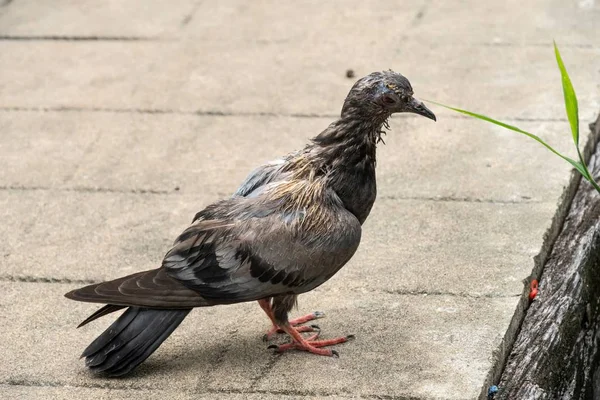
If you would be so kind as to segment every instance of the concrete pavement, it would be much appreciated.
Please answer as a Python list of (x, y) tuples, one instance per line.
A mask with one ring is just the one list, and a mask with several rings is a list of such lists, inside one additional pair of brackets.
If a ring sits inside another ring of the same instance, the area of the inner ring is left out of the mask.
[(301, 147), (334, 119), (353, 81), (344, 76), (349, 67), (359, 76), (390, 67), (411, 79), (416, 95), (486, 113), (540, 134), (559, 149), (573, 155), (551, 43), (558, 41), (579, 97), (583, 132), (600, 108), (599, 6), (592, 0), (508, 2), (476, 1), (312, 2), (236, 1), (214, 2), (174, 1), (46, 2), (19, 0), (0, 4), (0, 280), (0, 336), (5, 339), (0, 358), (0, 390), (10, 398), (203, 398), (302, 399), (306, 398), (475, 399), (489, 382), (523, 290), (522, 280), (530, 275), (571, 170), (539, 145), (517, 135), (435, 108), (438, 123), (411, 116), (394, 117), (378, 157), (379, 197), (364, 230), (362, 246), (351, 262), (326, 285), (300, 298), (300, 313), (322, 309), (328, 317), (319, 322), (325, 337), (354, 332), (357, 340), (339, 347), (340, 359), (325, 359), (300, 353), (273, 356), (260, 339), (268, 323), (255, 303), (195, 311), (139, 370), (126, 379), (111, 380), (90, 376), (77, 356), (110, 321), (104, 319), (76, 331), (74, 327), (97, 307), (65, 300), (61, 294), (79, 285), (154, 267), (198, 209), (232, 192), (253, 166)]

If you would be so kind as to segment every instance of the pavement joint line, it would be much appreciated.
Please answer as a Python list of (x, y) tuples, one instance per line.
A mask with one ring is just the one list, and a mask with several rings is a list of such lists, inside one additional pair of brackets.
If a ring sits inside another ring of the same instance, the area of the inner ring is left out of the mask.
[[(301, 113), (284, 113), (256, 111), (257, 112), (247, 111), (235, 112), (219, 110), (184, 110), (153, 108), (126, 108), (104, 107), (63, 106), (41, 107), (17, 106), (0, 106), (0, 112), (38, 112), (42, 113), (51, 112), (77, 112), (131, 114), (170, 115), (210, 116), (231, 117), (278, 117), (301, 118), (313, 118), (317, 119), (328, 118), (334, 119), (339, 117), (339, 114)], [(567, 118), (546, 118), (524, 117), (500, 117), (499, 120), (506, 121), (529, 122), (568, 122)], [(444, 118), (469, 120), (473, 118), (463, 115), (447, 114)], [(408, 119), (419, 118), (419, 116), (413, 115), (394, 116), (400, 119)]]
[(202, 0), (194, 3), (191, 10), (186, 15), (182, 20), (180, 23), (180, 27), (182, 28), (189, 24), (194, 17), (199, 8), (202, 6), (203, 2)]
[(4, 275), (0, 275), (0, 282), (13, 282), (36, 283), (48, 283), (71, 284), (80, 284), (87, 285), (101, 282), (100, 281), (91, 279), (78, 279), (62, 278), (44, 277), (22, 276)]
[[(98, 383), (94, 383), (90, 382), (84, 385), (73, 385), (60, 382), (42, 381), (34, 379), (22, 378), (12, 378), (7, 380), (0, 380), (0, 385), (33, 387), (44, 387), (71, 388), (76, 387), (94, 389), (121, 389), (121, 388), (115, 387), (108, 382)], [(138, 391), (145, 390), (156, 390), (156, 388), (149, 385), (140, 385), (140, 381), (136, 381), (135, 385), (124, 388), (121, 390), (134, 390)], [(185, 392), (183, 391), (179, 391), (180, 393)]]
[[(405, 296), (443, 296), (469, 298), (505, 298), (520, 297), (522, 293), (512, 294), (486, 293), (482, 294), (458, 292), (428, 291), (424, 290), (407, 290), (399, 289), (395, 290), (385, 289), (378, 290), (374, 289), (366, 289), (371, 293), (380, 293)], [(90, 279), (77, 279), (65, 278), (41, 277), (14, 275), (0, 275), (0, 282), (44, 283), (61, 284), (81, 284), (86, 285), (99, 283), (104, 280)], [(224, 347), (217, 362), (229, 351), (228, 347)], [(330, 289), (320, 289), (321, 292), (328, 292)], [(348, 291), (358, 291), (352, 288)], [(279, 359), (276, 357), (274, 363)], [(262, 377), (259, 376), (258, 380)]]
[(79, 35), (14, 35), (0, 34), (0, 41), (79, 41), (77, 42), (86, 41), (92, 41), (97, 42), (106, 41), (143, 42), (162, 41), (166, 41), (167, 39), (155, 37), (127, 36), (119, 36)]
[(385, 195), (381, 195), (379, 199), (396, 200), (413, 200), (426, 201), (449, 202), (481, 203), (498, 204), (504, 204), (508, 205), (515, 204), (540, 204), (545, 202), (538, 200), (533, 200), (530, 198), (523, 198), (523, 200), (511, 200), (491, 199), (487, 199), (468, 197), (442, 196), (407, 196)]
[[(31, 218), (23, 224), (23, 227), (21, 232), (24, 236), (28, 236), (33, 230), (36, 225), (36, 222), (41, 215), (42, 215), (43, 211), (47, 206), (47, 201), (46, 196), (41, 196), (41, 201), (36, 204), (32, 209), (30, 213)], [(10, 253), (3, 254), (3, 258), (7, 257)]]
[(147, 114), (165, 114), (203, 116), (217, 116), (228, 117), (232, 116), (253, 117), (284, 117), (307, 118), (336, 118), (340, 115), (330, 114), (306, 113), (295, 113), (257, 112), (233, 112), (217, 110), (182, 110), (168, 109), (146, 108), (123, 108), (101, 107), (60, 106), (52, 107), (37, 107), (5, 106), (0, 108), (0, 112), (90, 112), (128, 114), (132, 113)]
[(72, 181), (81, 167), (81, 166), (91, 153), (94, 148), (100, 140), (102, 136), (100, 132), (96, 132), (94, 138), (90, 144), (86, 147), (81, 158), (66, 176), (64, 177), (63, 182), (65, 185)]
[(114, 188), (92, 187), (86, 187), (80, 186), (56, 188), (40, 186), (30, 186), (9, 185), (5, 186), (0, 186), (0, 191), (52, 191), (69, 192), (92, 193), (106, 193), (129, 194), (143, 194), (160, 195), (175, 194), (179, 192), (177, 190), (169, 191), (170, 190), (148, 189), (122, 189)]
[(77, 388), (99, 389), (126, 390), (142, 391), (146, 390), (170, 393), (186, 393), (199, 395), (212, 394), (262, 394), (278, 396), (298, 396), (312, 398), (323, 398), (336, 396), (365, 399), (366, 400), (424, 400), (420, 397), (380, 394), (363, 394), (357, 395), (352, 393), (318, 390), (268, 390), (256, 389), (252, 390), (236, 389), (213, 389), (209, 388), (199, 391), (191, 390), (168, 391), (150, 386), (140, 385), (124, 387), (123, 388), (112, 386), (109, 382), (96, 384), (92, 383), (84, 385), (73, 385), (60, 382), (40, 381), (25, 379), (9, 379), (4, 381), (0, 381), (0, 385), (12, 386), (35, 387)]
[[(157, 189), (138, 189), (134, 188), (130, 189), (116, 188), (75, 186), (76, 187), (56, 187), (9, 185), (0, 186), (0, 191), (47, 191), (87, 193), (103, 193), (126, 194), (151, 195), (176, 195), (184, 193), (176, 189), (171, 190)], [(405, 201), (421, 201), (444, 202), (480, 203), (509, 205), (526, 204), (543, 204), (545, 201), (535, 200), (525, 197), (522, 201), (518, 200), (487, 199), (467, 197), (439, 196), (407, 196), (381, 195), (378, 199)], [(220, 198), (229, 197), (229, 193), (219, 193), (214, 193), (216, 198)], [(186, 195), (192, 196), (200, 193), (185, 192)]]
[(400, 289), (394, 290), (385, 289), (381, 290), (370, 290), (376, 292), (380, 292), (388, 294), (396, 295), (411, 296), (440, 296), (457, 297), (477, 299), (484, 298), (510, 298), (521, 297), (523, 293), (511, 294), (487, 293), (478, 294), (480, 293), (451, 292), (434, 291), (418, 290), (404, 290)]
[[(492, 47), (537, 47), (550, 48), (553, 46), (550, 42), (546, 43), (530, 43), (520, 44), (508, 42), (482, 42), (474, 44), (477, 46)], [(600, 47), (592, 44), (584, 44), (572, 43), (570, 44), (560, 44), (560, 48), (568, 48), (591, 49), (600, 49)]]
[(260, 370), (259, 374), (252, 378), (252, 381), (249, 390), (255, 390), (257, 385), (271, 372), (277, 363), (281, 358), (282, 354), (273, 354), (271, 359), (269, 359), (265, 367)]
[[(121, 41), (126, 42), (185, 42), (187, 38), (148, 36), (106, 35), (61, 35), (57, 34), (31, 35), (13, 35), (6, 33), (0, 35), (0, 41), (63, 41), (72, 42), (91, 41), (100, 42), (104, 41), (115, 42)], [(476, 42), (472, 43), (452, 43), (456, 46), (495, 47), (515, 47), (524, 48), (528, 47), (545, 48), (552, 48), (552, 43), (524, 43), (502, 42)], [(560, 46), (566, 48), (589, 49), (595, 50), (600, 48), (598, 45), (579, 43), (565, 43)], [(429, 1), (426, 1), (416, 14), (411, 23), (415, 26), (421, 21), (425, 14)], [(180, 26), (183, 27), (188, 24), (192, 20), (195, 13), (201, 4), (200, 2), (181, 21)], [(0, 0), (0, 8), (8, 6), (14, 0)], [(437, 43), (433, 46), (447, 46), (449, 43)], [(407, 39), (412, 39), (408, 36), (403, 36)]]

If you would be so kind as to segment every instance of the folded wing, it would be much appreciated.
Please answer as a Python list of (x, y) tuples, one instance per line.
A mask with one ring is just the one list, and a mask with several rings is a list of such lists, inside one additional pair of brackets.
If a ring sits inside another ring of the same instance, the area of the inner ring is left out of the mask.
[[(282, 294), (297, 294), (311, 290), (323, 283), (332, 276), (352, 257), (360, 241), (361, 227), (357, 219), (340, 204), (339, 199), (326, 198), (317, 206), (317, 215), (311, 215), (311, 209), (285, 207), (276, 202), (271, 203), (252, 198), (234, 198), (207, 209), (198, 215), (196, 220), (177, 240), (162, 263), (168, 274), (209, 301), (216, 303), (232, 303), (255, 300)], [(337, 197), (333, 192), (327, 196)]]
[(138, 273), (110, 281), (92, 285), (69, 292), (66, 296), (74, 300), (102, 303), (118, 306), (136, 306), (152, 308), (177, 309), (250, 301), (278, 295), (303, 293), (320, 285), (330, 278), (352, 257), (360, 242), (361, 228), (357, 219), (346, 210), (332, 191), (319, 198), (319, 203), (306, 207), (289, 206), (284, 198), (271, 199), (264, 196), (236, 197), (213, 204), (198, 214), (191, 226), (181, 234), (165, 257), (161, 268)]

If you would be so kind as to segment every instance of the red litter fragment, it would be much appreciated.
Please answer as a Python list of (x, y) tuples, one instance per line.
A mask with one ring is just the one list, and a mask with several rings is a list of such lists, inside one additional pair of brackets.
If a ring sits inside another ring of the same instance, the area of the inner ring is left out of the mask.
[(534, 280), (531, 281), (530, 288), (529, 300), (532, 301), (534, 300), (538, 293), (538, 281), (534, 279)]

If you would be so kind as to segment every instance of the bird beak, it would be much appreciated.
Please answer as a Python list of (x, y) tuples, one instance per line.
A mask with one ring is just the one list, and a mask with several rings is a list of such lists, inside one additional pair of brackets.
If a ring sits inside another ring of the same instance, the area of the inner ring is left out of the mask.
[(430, 110), (420, 101), (414, 98), (412, 98), (410, 102), (406, 111), (420, 115), (433, 120), (436, 121), (436, 117), (434, 113)]

